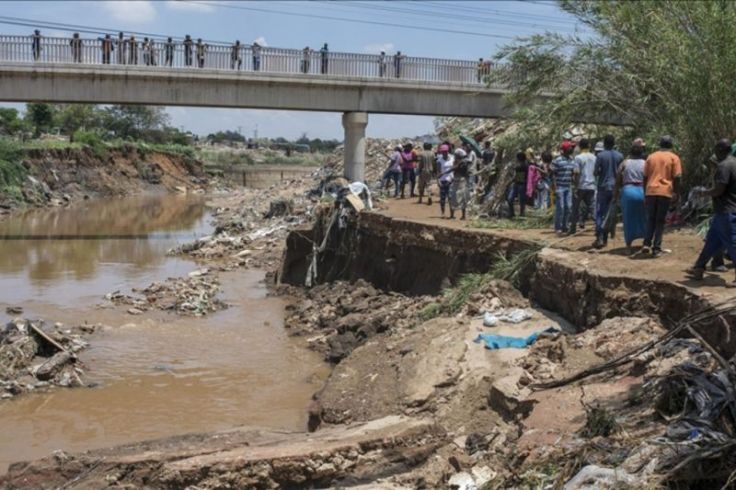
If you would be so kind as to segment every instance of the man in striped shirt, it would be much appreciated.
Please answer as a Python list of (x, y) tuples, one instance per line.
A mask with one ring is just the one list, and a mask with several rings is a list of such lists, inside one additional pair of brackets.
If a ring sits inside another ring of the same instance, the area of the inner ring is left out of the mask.
[(568, 224), (571, 212), (573, 196), (572, 195), (573, 187), (579, 171), (579, 167), (575, 163), (572, 157), (573, 150), (575, 145), (572, 141), (566, 140), (560, 146), (561, 155), (552, 162), (551, 170), (556, 199), (555, 202), (555, 231), (558, 237), (568, 232)]

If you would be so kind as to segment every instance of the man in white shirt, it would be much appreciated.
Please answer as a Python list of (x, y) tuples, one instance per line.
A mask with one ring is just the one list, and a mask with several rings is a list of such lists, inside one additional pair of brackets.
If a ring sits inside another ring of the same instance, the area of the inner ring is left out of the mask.
[[(579, 143), (580, 153), (575, 157), (574, 161), (578, 169), (577, 175), (578, 179), (575, 192), (573, 196), (573, 204), (570, 234), (576, 233), (578, 224), (583, 229), (586, 218), (590, 218), (595, 207), (596, 178), (594, 174), (595, 170), (596, 159), (595, 155), (590, 152), (590, 142), (586, 139), (581, 139)], [(584, 212), (581, 213), (581, 205), (585, 205)]]

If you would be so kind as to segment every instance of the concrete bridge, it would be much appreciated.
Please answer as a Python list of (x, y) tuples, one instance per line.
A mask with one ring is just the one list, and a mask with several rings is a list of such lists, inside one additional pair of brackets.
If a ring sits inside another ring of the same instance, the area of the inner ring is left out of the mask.
[(492, 67), (483, 62), (410, 57), (399, 55), (374, 55), (261, 47), (257, 45), (226, 45), (152, 39), (143, 42), (134, 38), (89, 39), (22, 36), (0, 36), (0, 101), (38, 101), (68, 103), (100, 103), (271, 109), (341, 112), (345, 136), (345, 176), (352, 180), (364, 180), (365, 133), (369, 113), (494, 118), (509, 115), (503, 100), (504, 89), (485, 84)]

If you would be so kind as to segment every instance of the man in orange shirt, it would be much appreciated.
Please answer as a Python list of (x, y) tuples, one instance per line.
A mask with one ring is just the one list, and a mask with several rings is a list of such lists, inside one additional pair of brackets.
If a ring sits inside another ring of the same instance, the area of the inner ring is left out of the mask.
[(681, 159), (672, 151), (673, 143), (671, 136), (663, 136), (660, 141), (660, 149), (649, 156), (646, 161), (644, 171), (646, 222), (644, 245), (642, 252), (648, 252), (651, 246), (651, 252), (654, 259), (662, 254), (662, 239), (666, 216), (671, 202), (676, 196), (682, 173)]

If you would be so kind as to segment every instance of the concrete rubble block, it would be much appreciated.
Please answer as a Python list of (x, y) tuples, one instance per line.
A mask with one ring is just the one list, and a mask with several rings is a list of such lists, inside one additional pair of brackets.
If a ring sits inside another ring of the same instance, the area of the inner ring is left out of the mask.
[(536, 401), (527, 397), (532, 393), (528, 388), (520, 387), (522, 377), (525, 375), (523, 369), (513, 369), (509, 375), (500, 378), (493, 382), (488, 399), (490, 407), (499, 413), (505, 418), (515, 420), (524, 419), (531, 411)]
[(73, 361), (74, 357), (69, 351), (62, 351), (55, 354), (49, 359), (39, 366), (35, 371), (35, 375), (39, 380), (46, 381), (52, 379), (56, 373), (69, 363)]
[(55, 488), (78, 476), (83, 476), (75, 487), (79, 489), (94, 489), (108, 486), (107, 476), (116, 474), (115, 483), (126, 488), (321, 488), (347, 481), (372, 481), (408, 471), (422, 463), (441, 445), (446, 443), (446, 433), (432, 421), (398, 416), (390, 416), (364, 423), (329, 428), (310, 434), (241, 429), (211, 434), (195, 434), (71, 455), (62, 462), (51, 456), (35, 462), (13, 464), (6, 475), (0, 478), (0, 488)]

